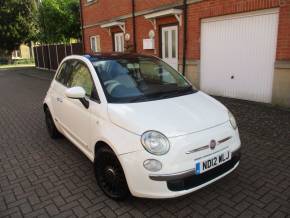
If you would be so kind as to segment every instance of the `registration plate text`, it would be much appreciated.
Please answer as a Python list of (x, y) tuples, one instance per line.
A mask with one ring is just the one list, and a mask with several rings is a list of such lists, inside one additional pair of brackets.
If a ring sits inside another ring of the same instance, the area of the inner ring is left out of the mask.
[(198, 160), (196, 162), (196, 173), (197, 175), (203, 173), (220, 165), (230, 160), (231, 158), (231, 152), (228, 150), (227, 150), (209, 156)]

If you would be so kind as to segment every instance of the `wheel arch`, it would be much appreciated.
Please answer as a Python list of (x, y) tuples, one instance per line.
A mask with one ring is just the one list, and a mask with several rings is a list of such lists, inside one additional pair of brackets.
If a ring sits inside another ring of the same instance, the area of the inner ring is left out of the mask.
[(49, 111), (49, 107), (46, 102), (45, 104), (44, 102), (43, 107), (44, 112), (48, 109)]
[(104, 147), (108, 148), (113, 151), (116, 156), (117, 156), (117, 154), (110, 144), (104, 140), (100, 140), (96, 142), (94, 148), (94, 160), (95, 162), (95, 157), (97, 152), (99, 149)]

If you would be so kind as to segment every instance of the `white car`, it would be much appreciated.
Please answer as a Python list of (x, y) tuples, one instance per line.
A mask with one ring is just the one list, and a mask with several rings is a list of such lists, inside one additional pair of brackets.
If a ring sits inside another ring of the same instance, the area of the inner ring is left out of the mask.
[(218, 101), (202, 92), (195, 90), (192, 86), (182, 75), (158, 58), (150, 56), (131, 54), (100, 54), (92, 56), (69, 56), (62, 61), (51, 84), (44, 101), (44, 109), (47, 127), (49, 134), (53, 138), (63, 135), (81, 150), (94, 164), (97, 182), (106, 195), (113, 199), (120, 200), (131, 194), (138, 197), (155, 198), (171, 198), (187, 194), (206, 186), (232, 172), (239, 165), (241, 144), (235, 119), (229, 110)]

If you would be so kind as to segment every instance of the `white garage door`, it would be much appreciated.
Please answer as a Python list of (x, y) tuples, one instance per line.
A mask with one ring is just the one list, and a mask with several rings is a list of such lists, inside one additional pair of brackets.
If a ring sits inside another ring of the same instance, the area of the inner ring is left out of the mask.
[(267, 10), (253, 13), (249, 13), (208, 19), (202, 20), (201, 27), (201, 89), (210, 94), (263, 102), (271, 102), (273, 77), (276, 49), (278, 22), (278, 10)]

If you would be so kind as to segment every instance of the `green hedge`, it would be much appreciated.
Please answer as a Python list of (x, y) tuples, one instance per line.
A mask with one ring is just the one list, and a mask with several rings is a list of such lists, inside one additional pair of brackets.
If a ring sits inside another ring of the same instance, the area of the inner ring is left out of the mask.
[[(21, 64), (34, 64), (34, 59), (14, 59), (11, 64), (16, 64), (14, 65)], [(0, 65), (4, 65), (8, 64), (8, 60), (5, 58), (0, 58)]]
[(16, 59), (11, 62), (14, 64), (33, 64), (34, 63), (34, 59)]

